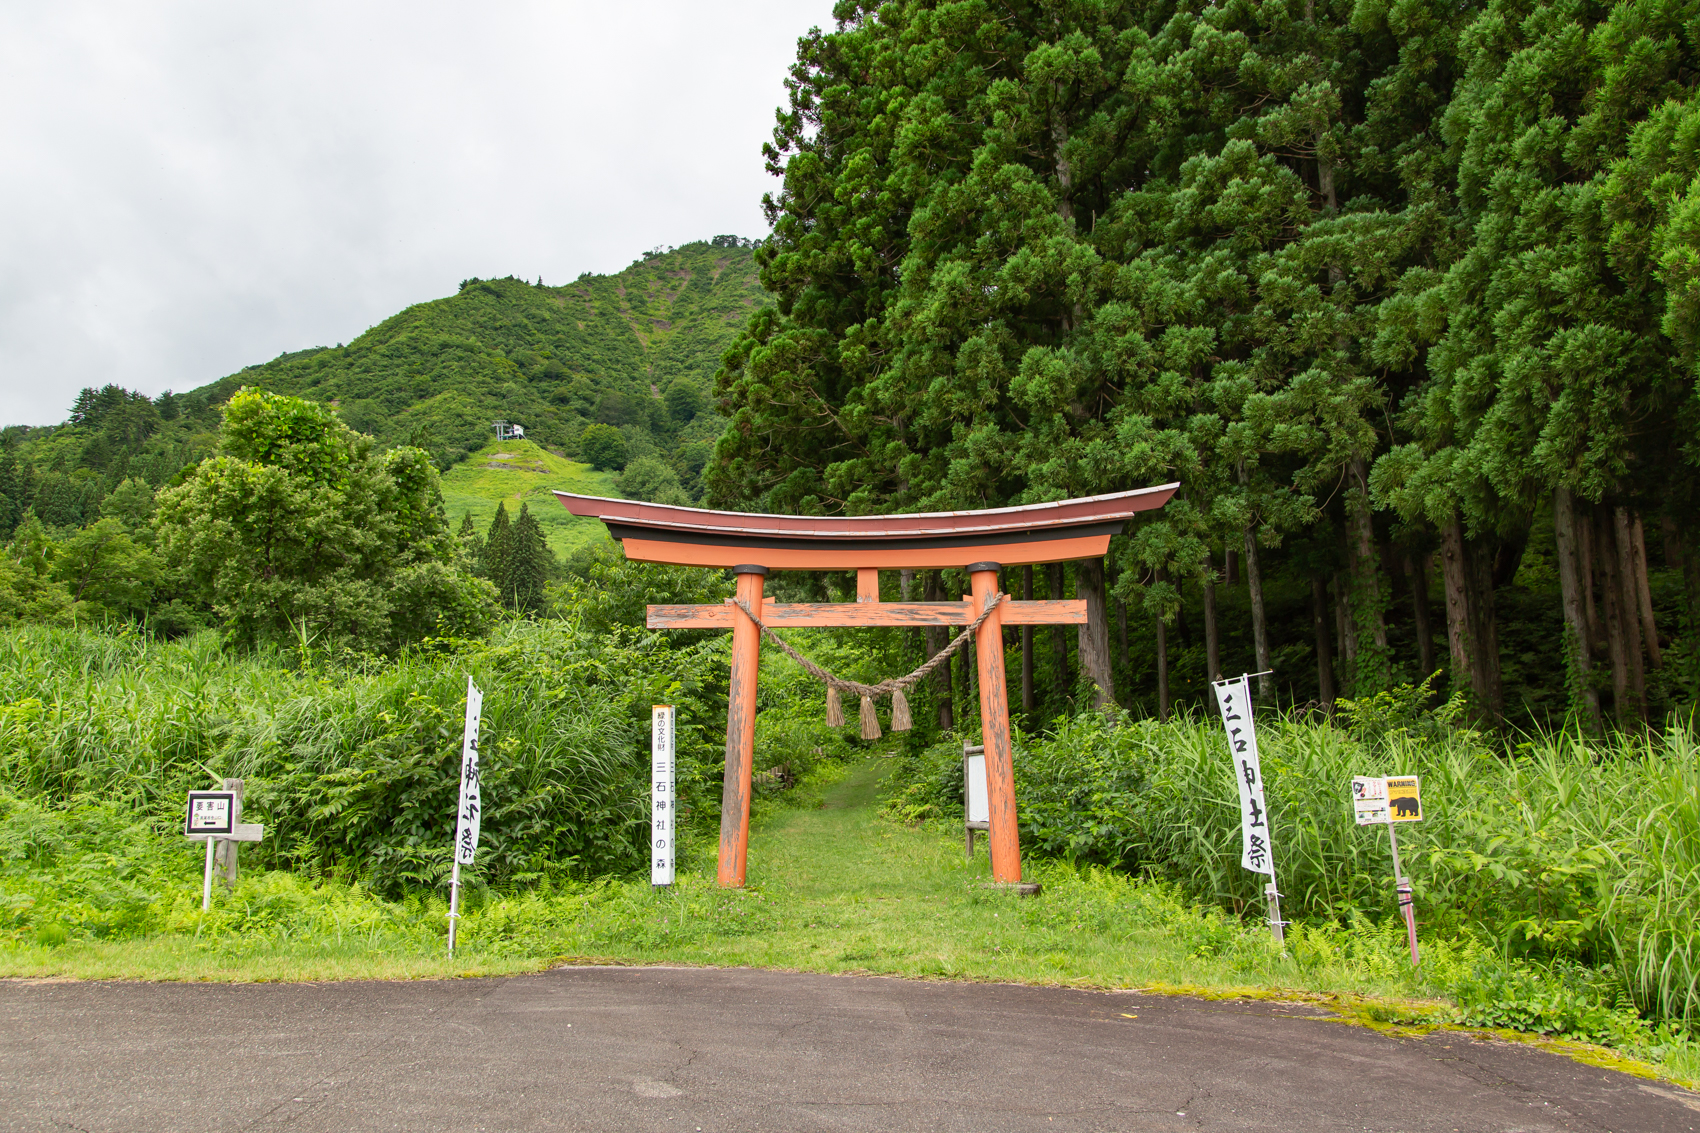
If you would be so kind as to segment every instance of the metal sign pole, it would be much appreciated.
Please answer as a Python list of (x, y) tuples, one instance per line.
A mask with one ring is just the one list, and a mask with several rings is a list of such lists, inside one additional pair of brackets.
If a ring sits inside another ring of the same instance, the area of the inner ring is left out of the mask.
[(1411, 885), (1403, 873), (1398, 850), (1394, 822), (1388, 821), (1387, 828), (1389, 833), (1400, 911), (1406, 923), (1409, 947), (1414, 967), (1419, 965), (1419, 956), (1414, 913), (1414, 899)]
[(210, 909), (215, 848), (215, 840), (209, 837), (205, 839), (206, 846), (204, 880), (203, 885), (203, 903), (202, 908), (203, 914)]
[(455, 945), (458, 915), (458, 902), (460, 883), (460, 864), (458, 860), (453, 863), (451, 878), (451, 894), (450, 907), (448, 915), (448, 952), (451, 958)]

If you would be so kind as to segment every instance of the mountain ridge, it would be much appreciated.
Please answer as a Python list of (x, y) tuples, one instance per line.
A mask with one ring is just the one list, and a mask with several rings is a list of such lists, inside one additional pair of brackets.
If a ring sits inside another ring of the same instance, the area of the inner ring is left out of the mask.
[(93, 521), (105, 496), (129, 476), (160, 488), (215, 449), (220, 405), (244, 385), (333, 404), (347, 424), (387, 445), (418, 444), (446, 471), (486, 445), (498, 418), (524, 425), (527, 437), (561, 457), (577, 457), (579, 438), (591, 423), (620, 427), (631, 459), (654, 456), (668, 463), (691, 494), (723, 421), (712, 411), (709, 393), (721, 355), (754, 311), (772, 301), (757, 280), (753, 240), (722, 236), (648, 252), (619, 273), (585, 273), (564, 286), (509, 278), (463, 280), (455, 294), (411, 304), (345, 344), (289, 351), (190, 390), (150, 399), (115, 386), (82, 391), (65, 424), (43, 427), (10, 426), (0, 431), (0, 537), (9, 533), (31, 507), (52, 528), (72, 528)]

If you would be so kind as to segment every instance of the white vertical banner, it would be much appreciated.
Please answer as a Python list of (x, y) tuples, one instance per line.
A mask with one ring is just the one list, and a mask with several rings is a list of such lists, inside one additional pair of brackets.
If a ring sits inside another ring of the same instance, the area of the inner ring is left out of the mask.
[(675, 785), (675, 708), (669, 705), (654, 705), (652, 709), (652, 736), (651, 877), (652, 885), (672, 885), (675, 878), (675, 848), (677, 819)]
[(478, 743), (483, 695), (468, 676), (468, 680), (455, 840), (455, 864), (472, 865), (480, 832), (481, 800)]
[(1213, 686), (1232, 755), (1240, 805), (1242, 836), (1242, 867), (1274, 877), (1272, 847), (1249, 689), (1249, 676), (1217, 681)]

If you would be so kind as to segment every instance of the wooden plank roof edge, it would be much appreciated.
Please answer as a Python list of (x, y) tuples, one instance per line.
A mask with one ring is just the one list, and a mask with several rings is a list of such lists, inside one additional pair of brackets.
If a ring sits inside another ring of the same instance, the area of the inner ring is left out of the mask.
[(1175, 482), (1130, 491), (995, 509), (841, 517), (801, 516), (729, 512), (582, 495), (556, 490), (552, 492), (573, 515), (652, 529), (723, 533), (729, 536), (780, 535), (809, 538), (948, 535), (1059, 528), (1122, 518), (1164, 506), (1180, 485)]

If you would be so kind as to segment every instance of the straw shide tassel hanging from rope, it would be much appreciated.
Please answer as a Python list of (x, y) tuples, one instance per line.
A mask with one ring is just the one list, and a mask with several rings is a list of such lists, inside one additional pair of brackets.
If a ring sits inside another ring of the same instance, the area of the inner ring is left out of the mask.
[(839, 689), (829, 685), (827, 691), (826, 723), (831, 727), (842, 727), (845, 722), (843, 713), (841, 695)]
[(881, 730), (878, 723), (876, 711), (871, 697), (863, 696), (860, 702), (860, 735), (863, 740), (877, 740), (881, 738)]
[(910, 709), (903, 690), (899, 688), (892, 693), (891, 728), (892, 732), (903, 732), (911, 730), (912, 724)]

